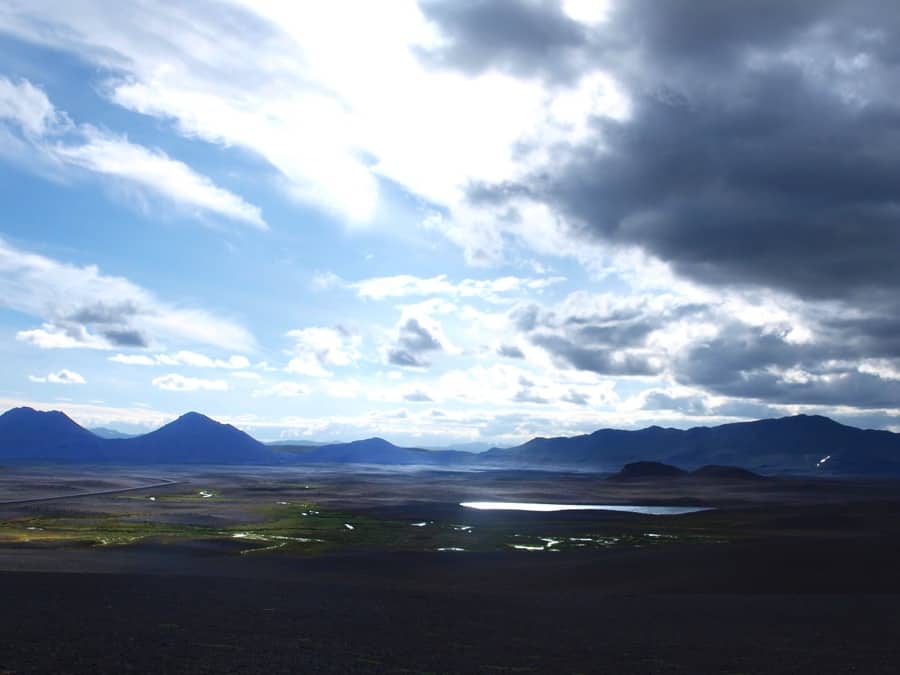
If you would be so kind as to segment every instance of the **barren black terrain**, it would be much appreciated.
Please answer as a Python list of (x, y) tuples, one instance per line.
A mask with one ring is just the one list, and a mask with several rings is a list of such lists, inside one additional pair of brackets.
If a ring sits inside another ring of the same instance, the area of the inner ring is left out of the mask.
[[(501, 471), (407, 471), (226, 467), (133, 469), (33, 467), (3, 470), (0, 491), (3, 502), (71, 494), (73, 498), (0, 505), (0, 590), (8, 608), (0, 620), (0, 673), (238, 672), (432, 672), (791, 673), (897, 672), (900, 630), (900, 498), (896, 482), (694, 475), (613, 481), (599, 475)], [(655, 516), (607, 511), (522, 512), (473, 510), (458, 505), (469, 500), (590, 504), (695, 505), (711, 510), (683, 515)], [(146, 485), (151, 488), (74, 497), (86, 493)]]

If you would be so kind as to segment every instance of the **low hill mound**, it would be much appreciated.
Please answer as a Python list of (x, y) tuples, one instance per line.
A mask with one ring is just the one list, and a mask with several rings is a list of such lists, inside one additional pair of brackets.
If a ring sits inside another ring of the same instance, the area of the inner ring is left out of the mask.
[(609, 480), (620, 480), (618, 481), (662, 478), (675, 478), (687, 475), (687, 472), (675, 466), (659, 462), (649, 461), (639, 461), (626, 464), (619, 472), (609, 477)]

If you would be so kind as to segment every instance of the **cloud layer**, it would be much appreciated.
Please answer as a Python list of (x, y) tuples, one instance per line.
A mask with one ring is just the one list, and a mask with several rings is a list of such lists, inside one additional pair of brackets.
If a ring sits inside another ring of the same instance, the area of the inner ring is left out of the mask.
[(204, 310), (179, 306), (159, 300), (152, 293), (121, 277), (103, 275), (96, 266), (79, 267), (16, 248), (0, 239), (0, 306), (43, 319), (41, 327), (17, 332), (17, 339), (44, 348), (74, 348), (107, 349), (126, 347), (146, 347), (154, 343), (186, 342), (251, 352), (256, 342), (247, 330), (236, 322), (216, 316)]

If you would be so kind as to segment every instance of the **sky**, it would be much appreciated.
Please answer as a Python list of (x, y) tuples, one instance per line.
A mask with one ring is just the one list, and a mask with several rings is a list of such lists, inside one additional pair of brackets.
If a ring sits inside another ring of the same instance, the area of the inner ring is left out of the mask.
[(86, 426), (145, 432), (191, 409), (233, 424), (261, 439), (348, 440), (376, 435), (407, 445), (515, 444), (534, 436), (571, 435), (604, 427), (695, 426), (801, 413), (823, 414), (857, 426), (900, 430), (900, 69), (900, 7), (874, 0), (728, 3), (717, 0), (446, 0), (304, 3), (240, 0), (190, 2), (2, 0), (0, 9), (0, 405), (61, 409)]

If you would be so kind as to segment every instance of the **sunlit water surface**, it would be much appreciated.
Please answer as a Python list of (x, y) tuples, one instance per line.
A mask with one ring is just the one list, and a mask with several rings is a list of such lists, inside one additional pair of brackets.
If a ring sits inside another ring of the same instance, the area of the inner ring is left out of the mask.
[(460, 503), (462, 507), (484, 510), (507, 510), (545, 512), (567, 511), (574, 510), (598, 510), (628, 512), (650, 515), (677, 515), (712, 510), (708, 507), (682, 506), (613, 505), (558, 504), (546, 503), (512, 502), (475, 501)]

